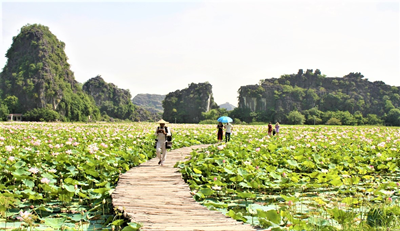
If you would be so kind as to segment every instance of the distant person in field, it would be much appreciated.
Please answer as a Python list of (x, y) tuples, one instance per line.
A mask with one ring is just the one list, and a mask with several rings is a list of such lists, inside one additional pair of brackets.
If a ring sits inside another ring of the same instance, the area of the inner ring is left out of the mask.
[(233, 128), (232, 124), (230, 124), (229, 122), (224, 126), (225, 130), (225, 142), (231, 141), (230, 140), (231, 133), (233, 129)]
[(171, 135), (170, 130), (165, 125), (167, 122), (162, 119), (156, 123), (159, 123), (159, 125), (156, 130), (155, 134), (157, 138), (156, 149), (156, 153), (159, 160), (158, 164), (162, 166), (163, 166), (164, 163), (166, 159), (167, 153), (166, 145), (167, 137)]
[(219, 142), (222, 142), (223, 136), (223, 127), (224, 127), (222, 123), (220, 121), (219, 124), (217, 126), (218, 131), (217, 136)]
[(273, 130), (271, 122), (269, 122), (268, 127), (268, 135), (271, 136), (272, 134), (272, 130)]
[(279, 130), (280, 126), (278, 121), (275, 125), (275, 130), (277, 137), (279, 134)]

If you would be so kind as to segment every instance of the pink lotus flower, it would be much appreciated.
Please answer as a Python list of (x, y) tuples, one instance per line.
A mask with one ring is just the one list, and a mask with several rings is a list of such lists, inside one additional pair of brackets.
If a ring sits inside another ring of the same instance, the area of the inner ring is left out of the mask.
[(214, 177), (214, 181), (217, 181), (217, 177)]
[(381, 148), (385, 147), (385, 142), (382, 142), (378, 144), (378, 147), (382, 147)]
[(258, 152), (260, 151), (260, 148), (256, 148), (255, 151)]
[(214, 185), (216, 186), (212, 186), (212, 189), (217, 190), (221, 190), (222, 188), (220, 186)]
[(31, 217), (32, 214), (27, 211), (24, 212), (20, 211), (20, 217), (17, 217), (17, 219), (19, 219), (21, 221), (25, 221), (33, 219)]
[(11, 152), (14, 148), (14, 146), (5, 146), (5, 148), (7, 152)]
[(8, 160), (13, 161), (15, 160), (15, 157), (14, 156), (10, 156), (8, 159)]
[(225, 146), (221, 145), (216, 148), (219, 150), (223, 150), (225, 148), (223, 147)]
[(40, 170), (35, 167), (33, 167), (28, 170), (28, 171), (34, 174), (38, 173), (39, 171)]
[(287, 175), (284, 171), (282, 174), (283, 177), (286, 177)]
[(288, 206), (293, 206), (294, 205), (293, 201), (289, 201), (287, 202)]
[(48, 184), (50, 183), (50, 180), (47, 178), (45, 177), (41, 179), (41, 183)]

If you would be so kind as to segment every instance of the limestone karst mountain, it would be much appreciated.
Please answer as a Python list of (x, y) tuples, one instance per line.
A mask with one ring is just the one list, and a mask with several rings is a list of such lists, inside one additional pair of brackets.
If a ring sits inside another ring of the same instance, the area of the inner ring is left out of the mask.
[[(347, 113), (346, 115), (357, 116), (361, 118), (369, 116), (381, 118), (387, 120), (387, 123), (396, 124), (396, 118), (390, 119), (390, 116), (399, 117), (400, 109), (400, 87), (387, 85), (381, 81), (370, 82), (360, 73), (350, 73), (343, 77), (327, 77), (321, 74), (320, 70), (315, 70), (309, 69), (304, 73), (301, 68), (297, 74), (291, 74), (283, 75), (279, 78), (274, 78), (262, 80), (258, 84), (239, 87), (239, 106), (235, 112), (237, 117), (245, 121), (273, 121), (288, 122), (287, 117), (290, 112), (297, 111), (303, 114), (309, 122), (309, 124), (315, 123), (315, 117), (321, 123), (325, 123), (326, 118), (319, 118), (325, 112), (333, 112), (331, 113), (325, 113), (324, 117), (331, 118), (332, 113), (339, 112)], [(357, 122), (347, 121), (341, 121), (345, 124), (357, 124)], [(334, 115), (337, 117), (341, 115)]]
[(188, 88), (171, 92), (167, 94), (163, 102), (163, 109), (164, 107), (163, 118), (169, 122), (186, 123), (198, 123), (202, 118), (202, 112), (206, 112), (212, 109), (218, 108), (218, 105), (214, 101), (212, 94), (212, 85), (207, 82), (205, 83), (199, 83), (197, 84), (193, 83), (189, 84)]
[(101, 76), (97, 76), (90, 79), (84, 83), (83, 87), (83, 91), (92, 96), (100, 110), (101, 113), (111, 117), (123, 120), (127, 119), (134, 121), (140, 121), (155, 120), (161, 117), (155, 113), (152, 113), (144, 109), (139, 106), (134, 105), (131, 100), (131, 94), (129, 90), (121, 89), (112, 83), (107, 83)]
[(99, 116), (99, 111), (91, 97), (84, 93), (76, 80), (68, 62), (67, 57), (64, 51), (65, 47), (65, 43), (61, 41), (45, 26), (36, 24), (30, 25), (29, 24), (22, 27), (18, 35), (13, 37), (13, 42), (6, 54), (7, 62), (0, 76), (0, 97), (10, 113), (25, 113), (30, 110), (40, 108), (48, 110), (55, 111), (61, 115), (60, 119), (68, 121), (80, 121), (88, 119), (90, 117), (95, 118)]

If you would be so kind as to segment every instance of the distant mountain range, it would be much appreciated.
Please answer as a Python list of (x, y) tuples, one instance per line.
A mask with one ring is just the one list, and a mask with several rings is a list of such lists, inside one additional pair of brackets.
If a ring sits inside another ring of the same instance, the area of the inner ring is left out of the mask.
[[(138, 94), (132, 99), (132, 103), (135, 105), (140, 106), (147, 110), (152, 112), (163, 113), (164, 109), (162, 105), (162, 101), (165, 99), (166, 95), (150, 94)], [(225, 108), (228, 111), (232, 111), (237, 107), (227, 102), (218, 106), (221, 108)]]
[(228, 102), (225, 103), (218, 106), (221, 108), (225, 108), (227, 111), (231, 111), (235, 109), (236, 107)]
[(165, 99), (165, 95), (151, 94), (138, 94), (132, 99), (132, 103), (134, 104), (142, 107), (149, 111), (157, 113), (162, 113), (163, 111), (162, 101)]

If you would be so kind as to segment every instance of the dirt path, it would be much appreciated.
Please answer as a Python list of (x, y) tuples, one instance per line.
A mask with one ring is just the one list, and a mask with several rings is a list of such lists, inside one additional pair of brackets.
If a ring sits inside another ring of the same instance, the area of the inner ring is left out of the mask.
[(168, 152), (166, 161), (164, 166), (159, 166), (157, 158), (152, 159), (138, 166), (131, 169), (120, 177), (116, 190), (112, 193), (113, 205), (116, 207), (124, 208), (124, 210), (131, 219), (132, 222), (138, 222), (144, 225), (141, 230), (247, 230), (256, 230), (249, 225), (234, 220), (217, 211), (211, 211), (206, 208), (195, 201), (190, 193), (190, 188), (183, 180), (180, 174), (174, 166), (176, 162), (183, 160), (194, 149), (207, 147), (207, 145), (196, 145), (196, 146), (181, 148)]

